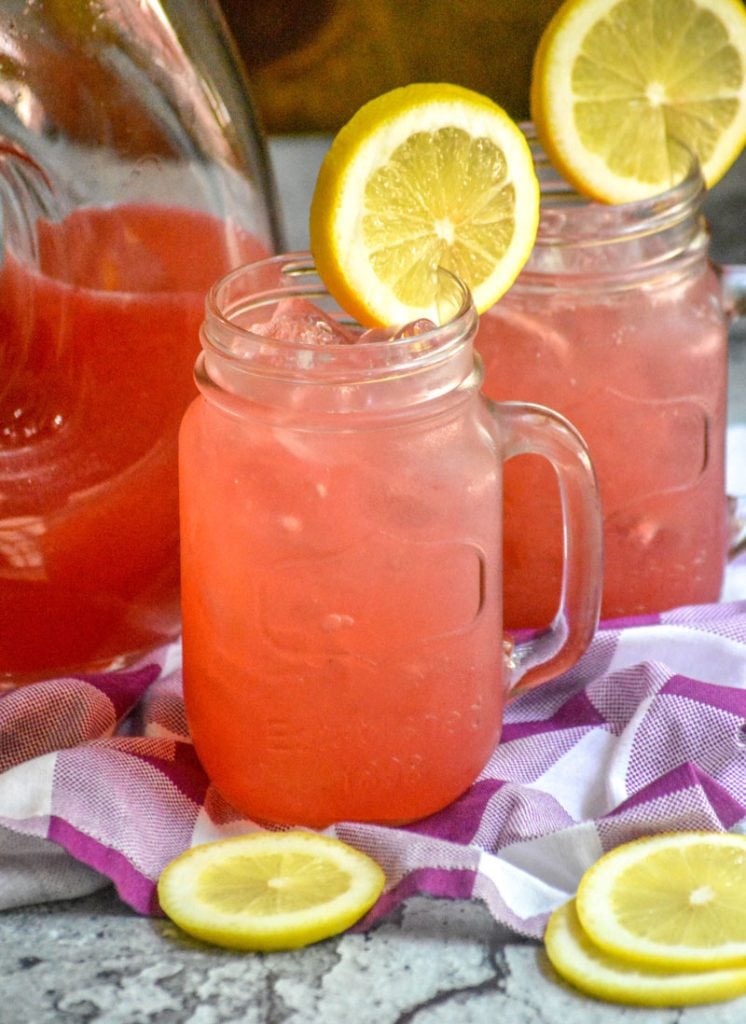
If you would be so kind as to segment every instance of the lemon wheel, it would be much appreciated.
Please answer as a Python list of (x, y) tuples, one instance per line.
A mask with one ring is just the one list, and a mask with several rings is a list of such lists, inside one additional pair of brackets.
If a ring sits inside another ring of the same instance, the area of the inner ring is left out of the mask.
[(375, 902), (384, 887), (385, 876), (378, 864), (365, 854), (339, 840), (314, 833), (291, 831), (282, 833), (260, 832), (196, 846), (172, 861), (160, 875), (157, 894), (163, 911), (188, 934), (214, 944), (236, 949), (268, 951), (298, 948), (341, 932), (359, 920)]
[(545, 29), (535, 56), (532, 76), (531, 109), (539, 139), (553, 164), (576, 189), (598, 200), (615, 203), (642, 199), (665, 191), (683, 177), (689, 157), (680, 144), (697, 154), (707, 186), (712, 186), (730, 167), (746, 144), (746, 8), (741, 0), (566, 0)]
[(539, 211), (539, 190), (530, 149), (520, 129), (497, 104), (477, 93), (457, 85), (420, 83), (389, 91), (364, 105), (337, 134), (320, 168), (311, 206), (310, 243), (316, 266), (329, 291), (342, 306), (366, 326), (402, 324), (424, 317), (439, 323), (454, 312), (444, 298), (439, 267), (456, 274), (470, 288), (478, 312), (487, 309), (507, 290), (528, 258), (536, 236)]
[(649, 836), (623, 845), (607, 853), (588, 870), (580, 882), (576, 898), (579, 919), (590, 940), (613, 956), (666, 969), (703, 969), (746, 964), (746, 836), (727, 833), (685, 832)]

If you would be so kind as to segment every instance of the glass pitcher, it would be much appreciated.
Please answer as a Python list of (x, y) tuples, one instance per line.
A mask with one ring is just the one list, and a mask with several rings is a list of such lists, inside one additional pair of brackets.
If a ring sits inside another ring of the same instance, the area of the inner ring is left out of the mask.
[(206, 290), (232, 266), (274, 252), (279, 244), (275, 197), (263, 142), (240, 66), (215, 3), (184, 0), (5, 0), (0, 11), (0, 689), (62, 672), (118, 667), (179, 633), (176, 441), (179, 420), (194, 391), (192, 375)]
[[(399, 340), (323, 344), (277, 338), (263, 326), (283, 299), (310, 299), (338, 323), (344, 320), (304, 255), (272, 259), (233, 271), (210, 291), (196, 375), (200, 393), (184, 417), (180, 439), (184, 692), (191, 735), (206, 770), (221, 793), (240, 811), (259, 820), (320, 826), (343, 819), (395, 822), (420, 818), (446, 805), (468, 787), (485, 764), (499, 736), (506, 697), (567, 669), (585, 649), (597, 622), (601, 586), (601, 523), (594, 474), (581, 438), (564, 419), (544, 407), (516, 404), (494, 405), (483, 398), (472, 346), (478, 320), (467, 289), (443, 271), (444, 324)], [(544, 456), (558, 473), (567, 540), (562, 593), (553, 622), (545, 632), (515, 642), (502, 634), (502, 462), (528, 451)]]
[[(549, 404), (573, 422), (587, 442), (599, 480), (604, 516), (605, 577), (602, 617), (641, 616), (681, 605), (716, 601), (720, 595), (728, 546), (728, 511), (724, 480), (729, 316), (721, 292), (721, 275), (708, 259), (708, 234), (701, 209), (705, 186), (693, 157), (683, 181), (655, 198), (609, 207), (584, 200), (558, 176), (534, 141), (534, 155), (542, 189), (542, 213), (537, 241), (528, 263), (506, 295), (482, 317), (475, 345), (485, 364), (485, 394), (498, 401), (518, 399)], [(541, 464), (506, 467), (506, 623), (513, 628), (537, 628), (550, 620), (560, 587), (562, 556), (561, 520), (554, 481)], [(733, 312), (737, 311), (737, 268), (723, 271), (733, 293)], [(521, 525), (531, 511), (532, 531)]]

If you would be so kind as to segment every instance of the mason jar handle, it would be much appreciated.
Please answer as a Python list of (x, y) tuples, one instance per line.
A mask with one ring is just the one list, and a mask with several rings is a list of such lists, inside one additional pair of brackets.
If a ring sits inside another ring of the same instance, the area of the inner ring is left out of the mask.
[(729, 323), (746, 316), (746, 265), (732, 264), (714, 264), (714, 268), (720, 280), (723, 298), (723, 307)]
[(549, 627), (515, 643), (509, 657), (508, 691), (511, 695), (531, 688), (569, 669), (585, 651), (596, 629), (600, 612), (603, 576), (603, 542), (601, 504), (595, 473), (584, 441), (576, 429), (561, 415), (541, 405), (513, 402), (487, 403), (498, 425), (503, 462), (522, 454), (537, 454), (547, 459), (556, 471), (562, 507), (564, 548), (562, 583), (558, 609)]

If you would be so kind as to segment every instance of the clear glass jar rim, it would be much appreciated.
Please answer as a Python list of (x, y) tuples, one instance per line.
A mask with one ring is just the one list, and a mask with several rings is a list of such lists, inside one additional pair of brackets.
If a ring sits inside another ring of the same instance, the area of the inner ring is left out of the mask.
[[(350, 364), (352, 353), (358, 366), (364, 362), (366, 372), (380, 372), (381, 368), (405, 367), (409, 370), (423, 368), (448, 357), (452, 351), (474, 336), (478, 320), (469, 288), (452, 273), (441, 270), (454, 297), (449, 307), (456, 311), (442, 324), (409, 338), (318, 346), (311, 342), (296, 342), (259, 335), (236, 321), (237, 316), (246, 316), (251, 310), (277, 304), (281, 299), (295, 296), (309, 299), (330, 298), (329, 293), (315, 268), (311, 254), (305, 251), (278, 255), (237, 267), (216, 282), (206, 296), (206, 314), (201, 334), (203, 346), (220, 357), (245, 367), (250, 361), (252, 372), (262, 371), (262, 359), (252, 360), (258, 351), (270, 356), (282, 354), (290, 364), (293, 360), (304, 367), (304, 353), (316, 355), (321, 377)], [(250, 282), (258, 282), (263, 274), (270, 276), (276, 270), (276, 284), (258, 291)], [(338, 306), (343, 317), (342, 324), (356, 326), (356, 321)], [(232, 288), (245, 297), (233, 301), (229, 298)], [(275, 377), (278, 371), (275, 367), (268, 371)], [(245, 289), (239, 288), (242, 281), (246, 282)]]
[(541, 185), (542, 211), (536, 245), (551, 245), (620, 239), (659, 232), (689, 219), (696, 220), (705, 190), (697, 155), (682, 143), (677, 143), (689, 156), (689, 169), (683, 178), (673, 186), (652, 197), (620, 204), (603, 204), (581, 194), (555, 169), (540, 143), (534, 124), (528, 120), (519, 124), (530, 146)]

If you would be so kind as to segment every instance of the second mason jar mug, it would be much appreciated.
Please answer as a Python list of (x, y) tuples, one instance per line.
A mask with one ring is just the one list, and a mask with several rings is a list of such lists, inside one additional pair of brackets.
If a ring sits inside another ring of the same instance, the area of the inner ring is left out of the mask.
[[(209, 293), (196, 376), (200, 393), (183, 419), (180, 444), (183, 644), (185, 700), (191, 734), (206, 771), (222, 794), (241, 812), (258, 820), (319, 826), (345, 819), (398, 822), (421, 818), (449, 804), (479, 775), (499, 738), (505, 699), (568, 668), (586, 648), (597, 621), (601, 581), (600, 515), (594, 475), (582, 439), (562, 417), (543, 407), (518, 404), (494, 405), (483, 398), (472, 346), (478, 320), (468, 292), (454, 277), (442, 275), (451, 313), (422, 334), (372, 341), (347, 323), (352, 343), (312, 343), (296, 330), (275, 329), (281, 300), (311, 299), (331, 325), (344, 322), (305, 255), (250, 264), (221, 279)], [(567, 537), (561, 600), (550, 629), (515, 642), (502, 633), (502, 462), (527, 451), (547, 457), (557, 471)]]
[[(708, 234), (701, 207), (705, 187), (696, 160), (687, 153), (688, 171), (677, 185), (654, 198), (613, 206), (587, 201), (562, 180), (534, 141), (534, 156), (542, 191), (540, 227), (532, 255), (511, 289), (482, 317), (476, 343), (485, 367), (484, 391), (495, 400), (519, 399), (549, 404), (573, 422), (588, 445), (598, 477), (604, 513), (605, 576), (602, 615), (609, 618), (649, 614), (677, 606), (718, 600), (727, 554), (727, 507), (724, 476), (728, 341), (719, 275), (708, 259)], [(553, 478), (543, 465), (524, 464), (506, 469), (505, 614), (510, 628), (537, 628), (550, 619), (560, 586), (562, 558), (561, 520)], [(530, 510), (532, 530), (522, 526)]]

